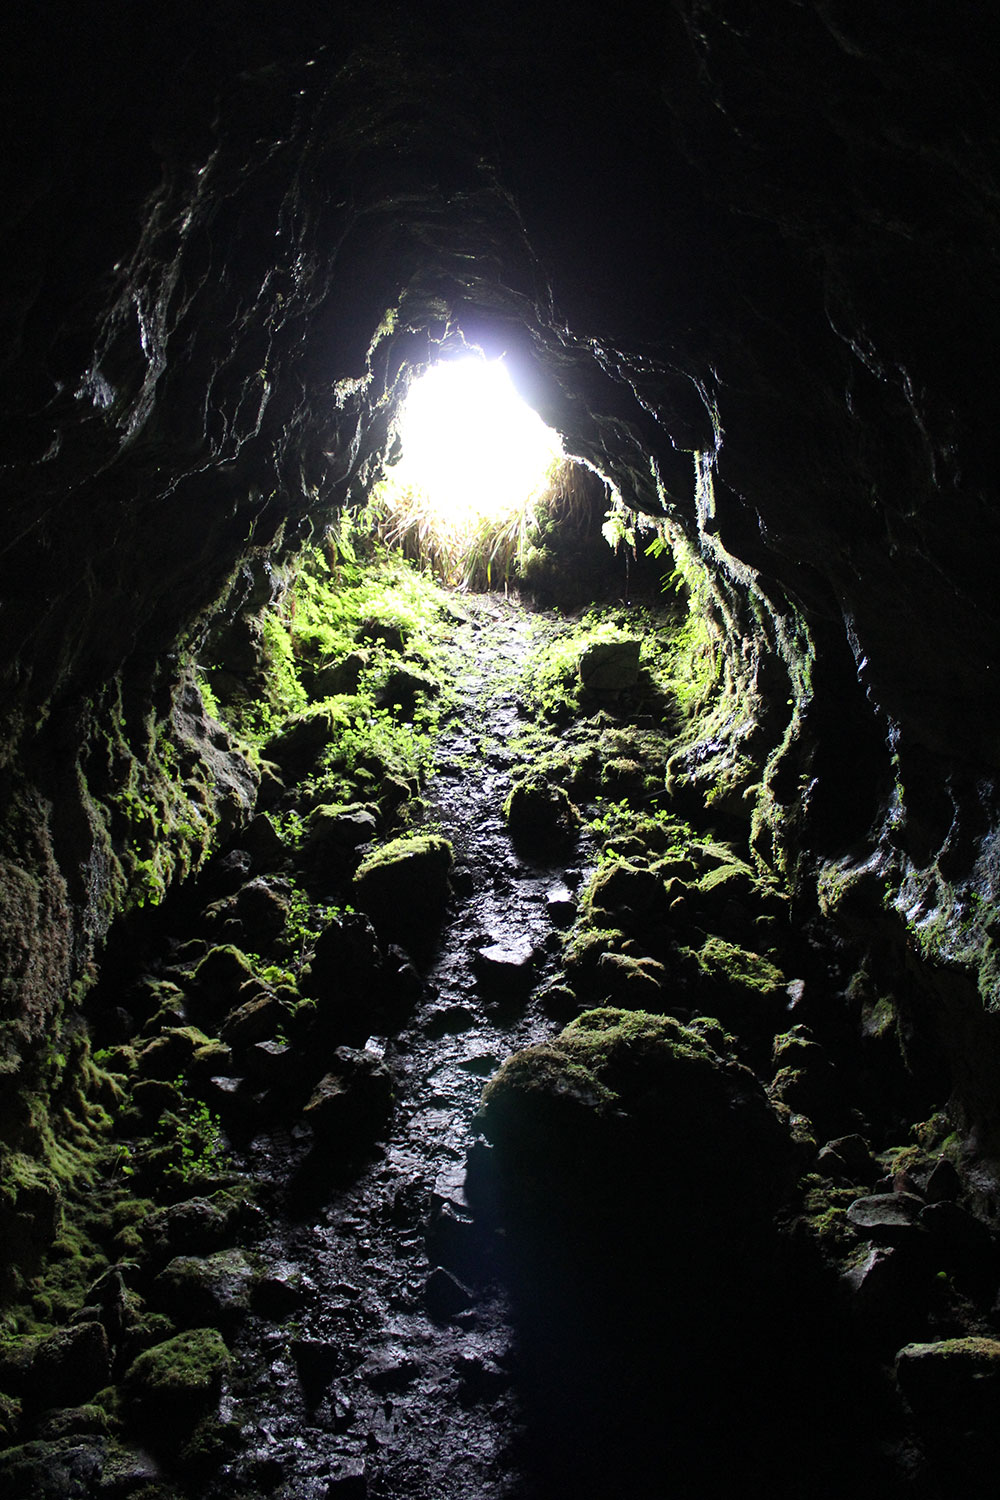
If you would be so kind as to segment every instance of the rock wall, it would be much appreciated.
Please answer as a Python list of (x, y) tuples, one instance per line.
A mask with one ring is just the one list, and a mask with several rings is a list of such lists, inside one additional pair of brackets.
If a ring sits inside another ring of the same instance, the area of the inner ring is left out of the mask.
[[(43, 1036), (139, 880), (155, 892), (198, 859), (218, 817), (240, 817), (253, 792), (247, 772), (192, 698), (191, 669), (207, 629), (268, 590), (272, 566), (345, 505), (360, 503), (385, 454), (389, 421), (410, 372), (463, 339), (508, 355), (525, 392), (577, 456), (599, 468), (634, 507), (664, 516), (707, 570), (705, 604), (718, 628), (729, 689), (717, 736), (676, 767), (679, 784), (729, 774), (761, 855), (796, 881), (806, 916), (821, 901), (854, 943), (910, 965), (949, 960), (980, 983), (935, 979), (966, 1058), (982, 1047), (981, 1009), (995, 1004), (997, 702), (994, 477), (995, 135), (988, 60), (972, 15), (942, 17), (929, 0), (878, 7), (675, 0), (653, 21), (628, 5), (595, 16), (585, 7), (482, 13), (459, 6), (334, 8), (175, 8), (148, 26), (122, 4), (64, 26), (32, 16), (7, 51), (15, 153), (3, 202), (9, 267), (3, 290), (2, 448), (7, 500), (3, 548), (3, 997), (9, 1069)], [(987, 1108), (982, 1067), (969, 1065), (968, 1097)], [(153, 854), (158, 826), (174, 850), (165, 862)]]

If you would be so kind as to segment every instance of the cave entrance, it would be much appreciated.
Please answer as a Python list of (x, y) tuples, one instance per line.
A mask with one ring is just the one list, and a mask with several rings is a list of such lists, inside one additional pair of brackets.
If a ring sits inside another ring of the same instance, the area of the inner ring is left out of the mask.
[(395, 422), (395, 460), (369, 500), (369, 522), (386, 543), (421, 563), (429, 563), (447, 584), (487, 589), (504, 584), (523, 561), (544, 515), (563, 497), (569, 471), (578, 467), (564, 456), (561, 438), (518, 396), (505, 361), (469, 353), (433, 365), (412, 381)]

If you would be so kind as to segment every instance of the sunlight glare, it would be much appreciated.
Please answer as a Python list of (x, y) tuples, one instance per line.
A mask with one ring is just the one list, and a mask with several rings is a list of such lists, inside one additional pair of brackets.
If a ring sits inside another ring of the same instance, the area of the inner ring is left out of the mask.
[(471, 357), (439, 363), (413, 382), (402, 406), (398, 424), (402, 456), (394, 474), (396, 481), (420, 489), (443, 523), (455, 525), (466, 519), (497, 520), (520, 507), (543, 485), (554, 463), (562, 456), (561, 440), (519, 396), (503, 362)]

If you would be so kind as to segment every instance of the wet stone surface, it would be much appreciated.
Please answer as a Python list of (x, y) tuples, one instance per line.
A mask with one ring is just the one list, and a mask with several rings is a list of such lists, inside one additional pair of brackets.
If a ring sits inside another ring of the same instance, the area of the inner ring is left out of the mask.
[[(351, 1496), (484, 1500), (529, 1493), (517, 1456), (521, 1417), (513, 1382), (516, 1363), (505, 1295), (495, 1276), (491, 1235), (475, 1221), (466, 1197), (466, 1165), (474, 1140), (472, 1124), (484, 1083), (509, 1053), (552, 1034), (553, 1024), (535, 995), (551, 976), (548, 956), (555, 924), (566, 919), (569, 897), (565, 859), (539, 864), (514, 853), (502, 814), (510, 739), (519, 727), (513, 683), (531, 642), (530, 616), (499, 598), (481, 597), (466, 604), (469, 621), (456, 635), (468, 655), (452, 726), (442, 734), (428, 796), (429, 812), (455, 847), (455, 888), (436, 957), (425, 970), (423, 997), (399, 1035), (367, 1043), (395, 1080), (395, 1103), (388, 1135), (352, 1183), (326, 1185), (314, 1158), (305, 1194), (290, 1186), (310, 1142), (301, 1126), (286, 1136), (262, 1135), (248, 1146), (246, 1168), (273, 1183), (278, 1205), (256, 1250), (264, 1259), (267, 1312), (287, 1308), (283, 1322), (251, 1315), (234, 1345), (234, 1377), (222, 1411), (239, 1427), (238, 1453), (206, 1489), (209, 1497), (264, 1493), (288, 1500)], [(576, 885), (586, 846), (573, 852)]]

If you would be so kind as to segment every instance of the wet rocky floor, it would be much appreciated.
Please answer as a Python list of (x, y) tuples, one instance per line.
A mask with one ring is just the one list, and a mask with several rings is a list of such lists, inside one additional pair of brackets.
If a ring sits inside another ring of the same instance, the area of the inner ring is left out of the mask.
[(509, 789), (510, 741), (520, 726), (514, 685), (534, 637), (531, 615), (498, 596), (467, 600), (455, 643), (465, 658), (457, 680), (458, 704), (438, 742), (436, 769), (427, 793), (429, 816), (454, 845), (454, 895), (436, 954), (425, 969), (422, 997), (406, 1027), (392, 1037), (371, 1037), (366, 1046), (384, 1057), (398, 1081), (390, 1133), (354, 1181), (324, 1193), (313, 1184), (304, 1208), (280, 1184), (302, 1150), (303, 1138), (262, 1135), (246, 1151), (249, 1175), (273, 1180), (278, 1210), (258, 1246), (288, 1313), (282, 1321), (252, 1319), (233, 1348), (237, 1368), (228, 1404), (241, 1429), (240, 1451), (207, 1492), (214, 1497), (261, 1492), (288, 1500), (320, 1500), (329, 1495), (483, 1500), (525, 1494), (531, 1480), (520, 1470), (517, 1360), (504, 1292), (495, 1275), (490, 1232), (477, 1225), (466, 1197), (467, 1161), (478, 1149), (474, 1120), (484, 1082), (508, 1054), (554, 1031), (537, 998), (581, 878), (587, 843), (576, 846), (572, 863), (535, 864), (514, 852), (501, 808)]

